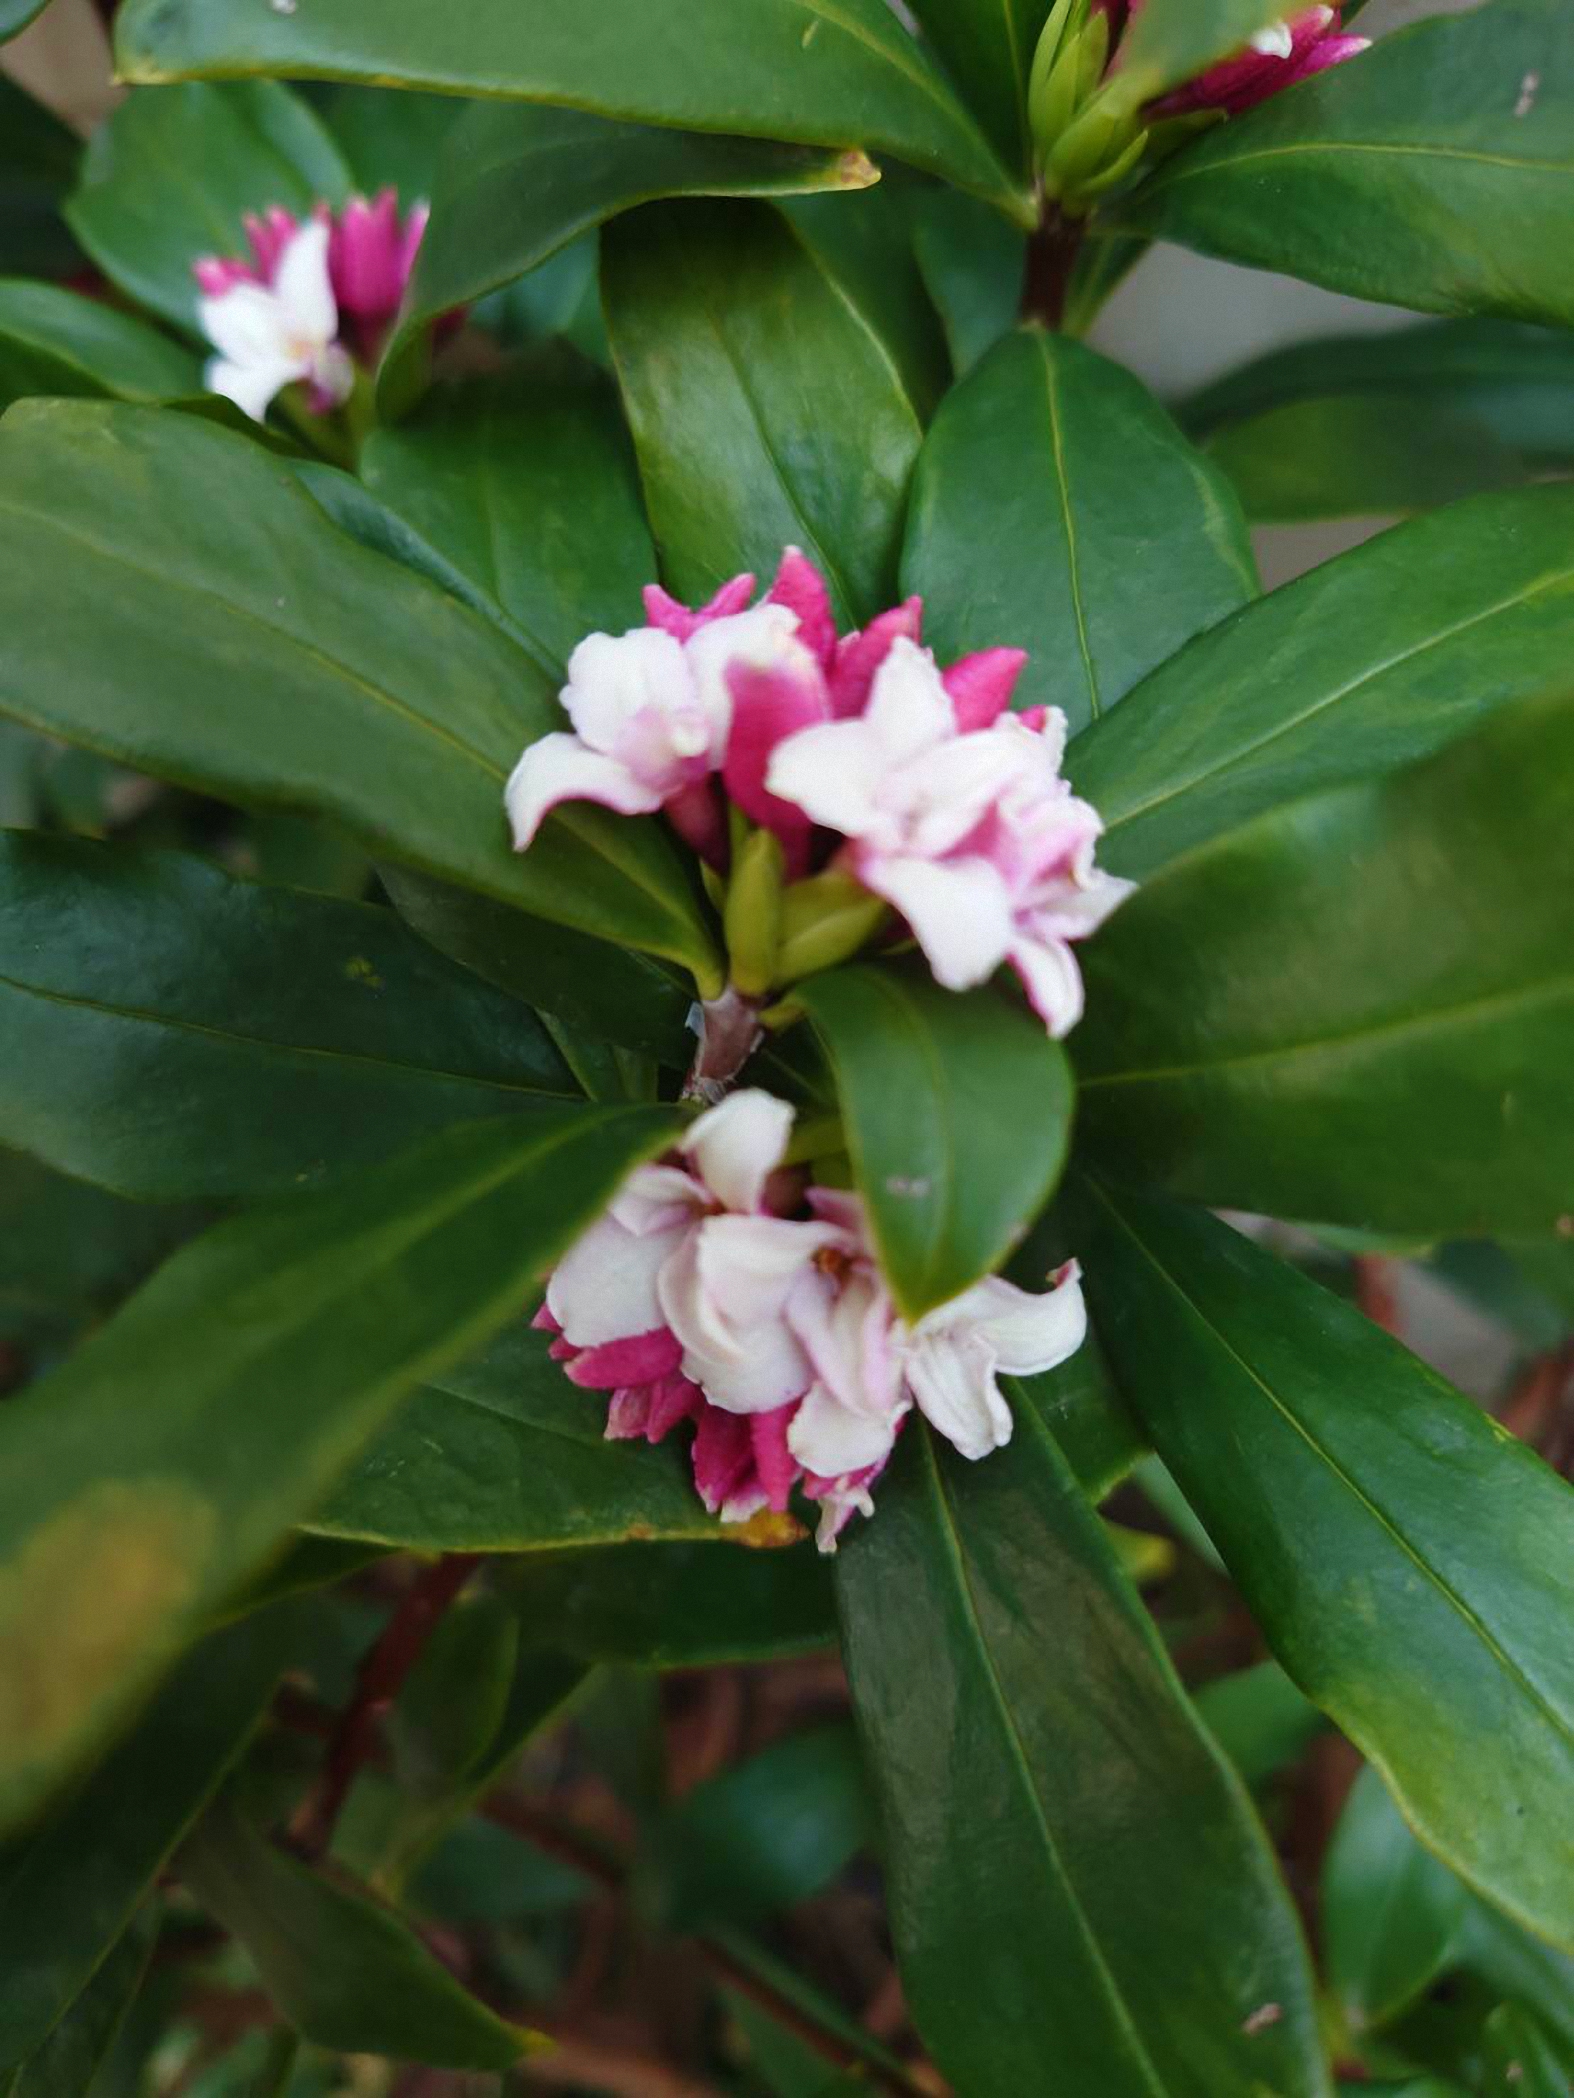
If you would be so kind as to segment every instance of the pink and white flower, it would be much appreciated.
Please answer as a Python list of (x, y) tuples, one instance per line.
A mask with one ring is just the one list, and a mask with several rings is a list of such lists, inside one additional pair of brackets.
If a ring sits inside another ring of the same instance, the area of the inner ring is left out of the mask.
[(198, 319), (219, 354), (207, 367), (206, 384), (260, 421), (277, 394), (290, 383), (305, 383), (312, 412), (327, 413), (341, 405), (353, 388), (356, 361), (374, 363), (401, 304), (427, 220), (427, 206), (418, 204), (401, 220), (396, 193), (386, 188), (372, 201), (356, 195), (338, 215), (321, 203), (304, 223), (278, 206), (244, 219), (252, 257), (202, 257), (192, 266), (201, 292)]
[(977, 985), (1009, 962), (1051, 1034), (1065, 1035), (1082, 1013), (1081, 977), (1069, 944), (1093, 931), (1132, 887), (1095, 867), (1092, 855), (1102, 827), (1095, 810), (1072, 795), (1060, 772), (1067, 723), (1058, 708), (1008, 715), (952, 690), (957, 674), (942, 675), (927, 652), (898, 639), (879, 670), (865, 712), (856, 719), (817, 726), (784, 741), (772, 757), (767, 785), (849, 841), (847, 862), (860, 881), (902, 913), (941, 984), (957, 991)]
[[(1241, 51), (1152, 105), (1149, 114), (1161, 117), (1216, 110), (1232, 115), (1241, 113), (1303, 79), (1341, 63), (1371, 47), (1369, 38), (1343, 33), (1339, 5), (1318, 5), (1295, 12), (1255, 32)], [(1145, 0), (1093, 0), (1110, 17), (1117, 32), (1140, 11)]]
[(695, 1485), (708, 1510), (731, 1522), (787, 1507), (795, 1487), (821, 1506), (820, 1547), (830, 1549), (853, 1512), (871, 1513), (870, 1488), (889, 1457), (904, 1419), (915, 1405), (968, 1457), (980, 1457), (1010, 1438), (1010, 1418), (996, 1373), (1032, 1374), (1060, 1363), (1080, 1345), (1086, 1325), (1074, 1265), (1062, 1271), (1052, 1292), (1039, 1297), (993, 1277), (909, 1327), (898, 1317), (869, 1244), (860, 1201), (845, 1192), (803, 1187), (801, 1176), (783, 1172), (793, 1110), (761, 1091), (742, 1091), (700, 1116), (668, 1160), (635, 1170), (604, 1216), (570, 1250), (552, 1276), (537, 1323), (554, 1333), (551, 1350), (575, 1384), (609, 1393), (607, 1437), (658, 1442), (682, 1422), (692, 1423)]

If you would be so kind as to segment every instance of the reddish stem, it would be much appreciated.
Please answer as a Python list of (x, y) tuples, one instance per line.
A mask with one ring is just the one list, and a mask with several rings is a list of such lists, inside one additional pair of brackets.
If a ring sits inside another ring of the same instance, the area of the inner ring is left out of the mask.
[(359, 1667), (354, 1694), (331, 1735), (320, 1777), (293, 1817), (287, 1835), (292, 1848), (309, 1862), (326, 1854), (340, 1813), (357, 1775), (377, 1750), (382, 1723), (441, 1619), (480, 1562), (477, 1554), (450, 1554), (431, 1566), (411, 1585)]
[(1070, 282), (1084, 236), (1084, 221), (1066, 219), (1055, 206), (1048, 206), (1037, 230), (1028, 239), (1019, 314), (1023, 321), (1036, 321), (1051, 329), (1059, 329), (1063, 324)]

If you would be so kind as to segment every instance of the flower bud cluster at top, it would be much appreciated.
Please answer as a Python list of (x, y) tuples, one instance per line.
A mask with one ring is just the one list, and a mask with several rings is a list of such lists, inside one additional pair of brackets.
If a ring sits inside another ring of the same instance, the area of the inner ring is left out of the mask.
[(1094, 930), (1130, 887), (1094, 866), (1100, 819), (1060, 775), (1067, 723), (1057, 708), (1009, 709), (1024, 653), (999, 646), (940, 668), (920, 642), (921, 602), (912, 598), (852, 634), (838, 635), (825, 580), (802, 552), (789, 548), (762, 603), (749, 574), (732, 579), (702, 610), (687, 609), (654, 585), (644, 592), (648, 624), (618, 636), (594, 634), (575, 648), (562, 698), (571, 728), (542, 738), (524, 752), (505, 790), (516, 848), (527, 849), (551, 808), (581, 798), (629, 815), (661, 812), (700, 856), (724, 919), (733, 992), (755, 1002), (906, 928), (945, 988), (968, 990), (1008, 964), (1051, 1034), (1064, 1035), (1082, 1013), (1082, 984), (1071, 944)]
[(1106, 194), (1200, 129), (1251, 107), (1300, 80), (1350, 58), (1368, 47), (1369, 39), (1343, 34), (1338, 5), (1305, 8), (1258, 31), (1241, 51), (1184, 86), (1146, 104), (1136, 104), (1120, 72), (1121, 43), (1145, 0), (1057, 0), (1041, 31), (1029, 82), (1029, 113), (1039, 177), (1046, 197), (1068, 217), (1082, 217)]
[(898, 1316), (871, 1249), (859, 1199), (787, 1166), (794, 1110), (764, 1092), (744, 1089), (699, 1117), (667, 1159), (635, 1170), (607, 1211), (574, 1245), (552, 1275), (536, 1324), (554, 1334), (551, 1350), (575, 1385), (609, 1394), (607, 1437), (659, 1442), (681, 1424), (692, 1425), (695, 1487), (708, 1510), (733, 1523), (786, 1508), (795, 1488), (820, 1507), (819, 1546), (828, 1551), (854, 1512), (873, 1513), (870, 1491), (914, 1407), (967, 1458), (979, 1459), (1009, 1440), (1013, 1422), (997, 1374), (1038, 1374), (1064, 1362), (1083, 1343), (1086, 1319), (1075, 1263), (1062, 1267), (1042, 1294), (990, 1276), (910, 1326)]
[(260, 421), (283, 388), (300, 383), (310, 413), (324, 416), (343, 406), (355, 389), (357, 372), (373, 368), (399, 310), (426, 226), (429, 208), (419, 202), (401, 219), (396, 192), (389, 187), (370, 200), (357, 195), (337, 214), (320, 202), (304, 223), (278, 206), (244, 218), (251, 257), (202, 257), (195, 262), (201, 327), (218, 352), (206, 368), (205, 385)]

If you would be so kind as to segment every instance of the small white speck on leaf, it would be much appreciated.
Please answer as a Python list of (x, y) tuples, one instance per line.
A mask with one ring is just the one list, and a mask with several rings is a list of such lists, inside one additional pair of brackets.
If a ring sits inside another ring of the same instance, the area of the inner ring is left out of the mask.
[(1574, 1214), (1559, 1215), (1554, 1228), (1557, 1236), (1564, 1238), (1574, 1238)]
[(1514, 113), (1515, 118), (1523, 118), (1529, 114), (1534, 106), (1542, 83), (1542, 76), (1538, 71), (1530, 70), (1524, 75)]
[(1523, 2081), (1525, 2072), (1523, 2064), (1517, 2061), (1513, 2061), (1508, 2064), (1505, 2071), (1505, 2080), (1510, 2083), (1518, 2083)]
[(820, 26), (819, 21), (812, 21), (804, 30), (801, 40), (801, 48), (807, 50), (818, 33)]
[(930, 1193), (931, 1183), (929, 1177), (911, 1177), (895, 1175), (887, 1177), (885, 1183), (886, 1191), (894, 1197), (908, 1199), (922, 1199)]
[(293, 15), (297, 11), (299, 0), (269, 0), (269, 4), (273, 12), (286, 16)]
[(1280, 2022), (1284, 2015), (1282, 2006), (1276, 2002), (1267, 2002), (1252, 2013), (1243, 2021), (1242, 2030), (1247, 2036), (1255, 2036)]

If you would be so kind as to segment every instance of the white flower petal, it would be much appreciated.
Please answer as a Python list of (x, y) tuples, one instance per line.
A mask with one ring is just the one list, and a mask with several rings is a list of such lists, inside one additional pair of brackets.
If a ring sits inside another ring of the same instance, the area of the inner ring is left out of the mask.
[(281, 252), (271, 289), (284, 313), (290, 332), (311, 345), (322, 346), (333, 341), (338, 331), (338, 314), (329, 272), (329, 227), (321, 218), (309, 218), (290, 238)]
[(948, 1331), (914, 1339), (903, 1353), (906, 1376), (915, 1401), (930, 1423), (966, 1457), (974, 1461), (1007, 1444), (1012, 1434), (1012, 1417), (995, 1380), (995, 1354), (976, 1332)]
[(293, 377), (303, 374), (308, 367), (312, 345), (302, 346), (292, 340), (283, 307), (270, 289), (245, 281), (216, 296), (198, 300), (198, 317), (204, 333), (225, 359), (244, 368), (270, 364), (288, 366)]
[(901, 802), (904, 847), (921, 857), (936, 857), (956, 847), (1004, 794), (1027, 783), (1034, 757), (1024, 738), (992, 729), (954, 737), (905, 766), (893, 783), (893, 794)]
[(859, 859), (859, 879), (903, 914), (928, 961), (936, 980), (948, 989), (963, 990), (985, 981), (1006, 956), (1012, 941), (1012, 915), (1009, 895), (995, 866), (980, 857), (937, 862), (918, 857), (873, 855)]
[(1080, 968), (1071, 950), (1062, 940), (1018, 936), (1010, 943), (1008, 959), (1021, 980), (1031, 1004), (1052, 1037), (1059, 1039), (1068, 1034), (1082, 1016), (1084, 997)]
[(771, 754), (766, 773), (767, 791), (799, 807), (810, 819), (851, 839), (893, 846), (900, 841), (900, 826), (882, 804), (882, 792), (890, 777), (890, 762), (877, 736), (862, 719), (813, 726), (785, 737)]
[(897, 636), (875, 676), (863, 720), (878, 738), (888, 765), (901, 765), (937, 745), (957, 738), (956, 714), (931, 652), (904, 636)]
[(516, 765), (504, 793), (516, 850), (529, 846), (546, 814), (561, 801), (588, 799), (625, 814), (649, 813), (661, 807), (663, 796), (618, 761), (588, 747), (577, 735), (556, 731), (527, 748)]
[(769, 1411), (801, 1395), (813, 1379), (807, 1357), (783, 1316), (787, 1298), (811, 1267), (816, 1252), (841, 1236), (832, 1227), (773, 1218), (723, 1215), (705, 1220), (663, 1270), (657, 1288), (665, 1319), (684, 1347), (684, 1370), (717, 1406), (732, 1412)]
[(558, 1264), (549, 1281), (546, 1294), (548, 1309), (574, 1345), (591, 1347), (649, 1332), (664, 1324), (658, 1293), (658, 1278), (665, 1263), (682, 1244), (687, 1228), (636, 1235), (607, 1215), (591, 1225)]
[(1280, 21), (1260, 29), (1252, 34), (1249, 40), (1250, 48), (1261, 55), (1272, 56), (1287, 60), (1293, 56), (1294, 45), (1291, 27), (1289, 21)]
[(949, 1303), (926, 1315), (913, 1331), (917, 1346), (948, 1339), (954, 1344), (982, 1343), (998, 1368), (1010, 1374), (1035, 1375), (1058, 1366), (1078, 1350), (1086, 1337), (1087, 1317), (1078, 1274), (1074, 1266), (1057, 1286), (1043, 1292), (1027, 1292), (999, 1276), (986, 1277)]
[(820, 1477), (838, 1478), (884, 1460), (894, 1445), (898, 1423), (908, 1407), (883, 1415), (851, 1410), (839, 1402), (821, 1383), (810, 1388), (788, 1426), (788, 1449), (804, 1468)]
[(650, 709), (659, 717), (679, 717), (696, 709), (696, 692), (681, 644), (669, 633), (647, 626), (616, 637), (597, 632), (578, 643), (569, 660), (568, 681), (559, 695), (577, 733), (591, 749), (610, 755), (638, 716)]
[(697, 1119), (679, 1147), (724, 1208), (746, 1214), (759, 1210), (768, 1178), (780, 1165), (787, 1147), (793, 1120), (793, 1107), (756, 1088), (733, 1093)]
[(254, 420), (263, 421), (269, 406), (279, 391), (304, 374), (289, 363), (265, 362), (242, 364), (215, 357), (206, 366), (204, 382), (208, 391), (232, 401)]
[(767, 603), (708, 622), (693, 633), (683, 647), (697, 700), (712, 730), (712, 764), (720, 765), (731, 723), (733, 703), (726, 674), (735, 663), (763, 669), (783, 668), (811, 681), (818, 676), (818, 665), (810, 652), (797, 638), (797, 616), (787, 605)]

